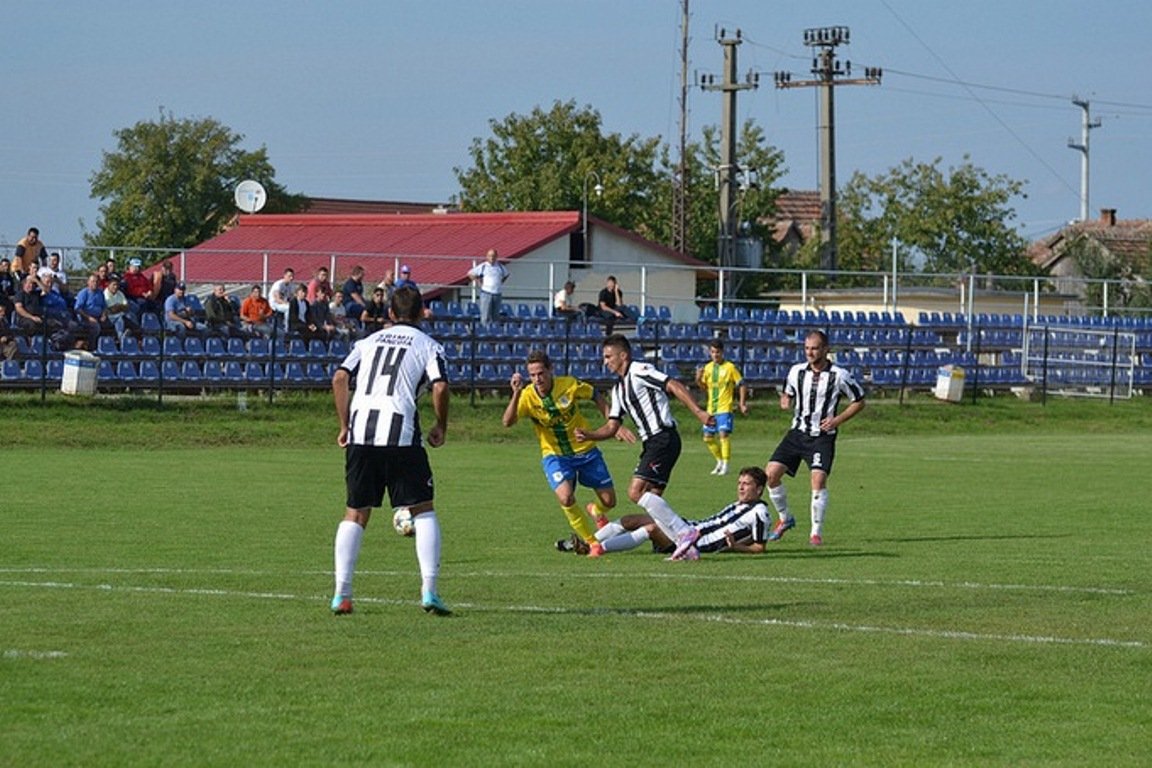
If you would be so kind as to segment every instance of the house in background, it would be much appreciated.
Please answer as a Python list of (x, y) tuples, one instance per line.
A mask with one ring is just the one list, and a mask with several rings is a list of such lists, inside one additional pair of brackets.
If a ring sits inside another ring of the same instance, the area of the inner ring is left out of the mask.
[(787, 256), (795, 254), (805, 243), (818, 235), (821, 218), (821, 203), (819, 191), (789, 190), (780, 194), (775, 201), (775, 211), (772, 216), (764, 218), (761, 223), (771, 228), (771, 236), (776, 252)]
[(695, 322), (699, 316), (695, 302), (697, 277), (711, 274), (712, 266), (591, 216), (587, 222), (588, 248), (584, 242), (584, 226), (579, 212), (443, 213), (312, 213), (239, 216), (235, 227), (181, 254), (178, 270), (185, 281), (196, 284), (223, 283), (241, 291), (250, 284), (268, 285), (280, 277), (285, 268), (293, 267), (298, 281), (307, 281), (319, 266), (328, 266), (338, 286), (356, 264), (366, 268), (365, 286), (379, 282), (388, 270), (395, 274), (406, 264), (427, 299), (466, 302), (477, 296), (465, 273), (495, 247), (511, 273), (503, 288), (505, 303), (550, 304), (551, 297), (569, 278), (577, 284), (573, 302), (594, 302), (608, 275), (617, 276), (629, 304), (671, 307), (675, 321)]

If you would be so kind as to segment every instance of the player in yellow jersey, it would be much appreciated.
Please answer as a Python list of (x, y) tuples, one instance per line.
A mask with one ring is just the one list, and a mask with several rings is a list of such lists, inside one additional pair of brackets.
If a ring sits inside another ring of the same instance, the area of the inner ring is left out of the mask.
[[(569, 376), (554, 376), (550, 357), (541, 350), (534, 350), (526, 357), (529, 386), (518, 371), (510, 381), (512, 394), (503, 416), (504, 427), (511, 427), (522, 417), (530, 418), (540, 443), (544, 473), (571, 527), (589, 546), (589, 557), (598, 557), (604, 552), (595, 537), (591, 522), (576, 503), (575, 488), (577, 482), (596, 491), (596, 501), (587, 505), (587, 512), (600, 525), (608, 523), (607, 512), (617, 504), (614, 486), (604, 459), (595, 442), (577, 440), (574, 433), (577, 428), (586, 429), (587, 423), (579, 410), (580, 401), (592, 401), (606, 418), (608, 404), (588, 383)], [(627, 442), (635, 442), (635, 435), (629, 430), (621, 430), (617, 437)]]
[(697, 382), (706, 396), (706, 412), (715, 416), (715, 426), (703, 426), (703, 440), (717, 463), (711, 474), (716, 475), (727, 475), (730, 456), (730, 435), (733, 430), (733, 396), (738, 393), (737, 406), (742, 414), (747, 414), (746, 389), (741, 372), (732, 362), (725, 359), (723, 340), (715, 339), (709, 345), (710, 362), (697, 370)]

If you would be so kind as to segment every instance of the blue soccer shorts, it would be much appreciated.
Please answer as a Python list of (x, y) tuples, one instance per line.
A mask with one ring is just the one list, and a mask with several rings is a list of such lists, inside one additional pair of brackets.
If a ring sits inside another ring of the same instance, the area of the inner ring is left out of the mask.
[(566, 481), (575, 486), (576, 483), (595, 490), (612, 487), (613, 482), (602, 454), (597, 447), (590, 451), (572, 456), (561, 456), (551, 455), (542, 458), (543, 471), (550, 486), (554, 491)]
[(732, 412), (726, 413), (718, 413), (713, 415), (715, 420), (715, 426), (704, 425), (703, 429), (703, 434), (707, 436), (715, 435), (719, 432), (731, 434), (733, 430), (734, 421)]

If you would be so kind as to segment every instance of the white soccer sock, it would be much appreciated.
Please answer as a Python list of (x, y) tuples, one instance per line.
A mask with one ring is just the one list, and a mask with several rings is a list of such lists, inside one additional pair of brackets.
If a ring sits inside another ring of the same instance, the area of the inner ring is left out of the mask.
[(434, 509), (412, 516), (415, 528), (415, 549), (421, 575), (423, 591), (437, 594), (437, 582), (440, 563), (441, 537), (439, 524)]
[(619, 522), (613, 521), (607, 525), (599, 529), (595, 532), (595, 536), (598, 541), (602, 543), (611, 538), (626, 532), (626, 530)]
[(769, 489), (769, 498), (778, 515), (778, 519), (782, 521), (790, 517), (790, 513), (788, 505), (786, 489), (784, 485), (780, 485)]
[(602, 541), (602, 546), (606, 552), (615, 552), (631, 550), (637, 547), (649, 539), (649, 535), (646, 528), (642, 527), (631, 531), (624, 531), (606, 540)]
[(350, 598), (352, 594), (352, 580), (363, 538), (364, 528), (356, 522), (348, 520), (342, 520), (338, 526), (335, 539), (334, 551), (335, 589), (334, 594)]
[(690, 527), (670, 506), (661, 496), (650, 492), (647, 492), (636, 502), (649, 513), (653, 520), (672, 541), (677, 541), (682, 534), (688, 531)]
[(811, 510), (811, 535), (821, 535), (827, 503), (827, 499), (828, 493), (826, 489), (812, 491)]

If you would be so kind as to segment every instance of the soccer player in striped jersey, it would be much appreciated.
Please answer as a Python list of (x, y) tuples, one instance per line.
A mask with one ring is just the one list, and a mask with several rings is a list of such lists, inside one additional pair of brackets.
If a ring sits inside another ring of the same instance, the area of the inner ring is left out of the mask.
[[(438, 595), (437, 584), (440, 563), (441, 533), (434, 506), (433, 477), (424, 445), (416, 399), (430, 387), (435, 423), (427, 434), (427, 444), (435, 448), (444, 445), (448, 419), (449, 391), (443, 347), (417, 327), (424, 307), (418, 289), (400, 287), (392, 294), (390, 313), (394, 324), (356, 342), (331, 379), (339, 425), (337, 443), (345, 449), (346, 513), (337, 530), (334, 547), (335, 592), (330, 609), (337, 614), (352, 613), (352, 582), (364, 532), (374, 507), (381, 506), (386, 491), (393, 508), (409, 508), (413, 520), (416, 552), (422, 583), (422, 608), (435, 615), (451, 614)], [(350, 395), (352, 376), (356, 379), (355, 393)]]
[[(699, 531), (698, 540), (678, 556), (674, 553), (669, 559), (682, 560), (695, 560), (702, 553), (730, 551), (748, 553), (762, 553), (772, 526), (772, 515), (762, 498), (767, 480), (764, 471), (758, 467), (745, 467), (739, 471), (737, 483), (737, 499), (718, 512), (703, 520), (685, 522)], [(596, 536), (605, 552), (630, 550), (650, 539), (656, 551), (667, 551), (675, 545), (663, 533), (662, 529), (647, 515), (629, 515), (598, 530)]]
[[(588, 426), (578, 407), (581, 401), (592, 401), (603, 415), (607, 417), (608, 405), (590, 384), (570, 376), (554, 376), (552, 362), (546, 352), (534, 350), (527, 356), (528, 387), (519, 371), (510, 380), (512, 395), (502, 418), (505, 427), (512, 427), (521, 416), (530, 419), (540, 443), (544, 473), (572, 529), (589, 546), (588, 556), (597, 557), (603, 554), (589, 519), (577, 505), (575, 491), (576, 482), (595, 491), (596, 501), (587, 505), (587, 512), (599, 525), (608, 523), (607, 512), (616, 506), (616, 496), (612, 480), (603, 456), (594, 442), (577, 440), (574, 430)], [(615, 435), (626, 442), (636, 442), (636, 436), (625, 427)]]
[[(817, 547), (823, 544), (822, 530), (828, 501), (827, 480), (832, 468), (838, 427), (859, 413), (865, 406), (863, 389), (854, 379), (849, 371), (832, 363), (828, 357), (829, 345), (827, 336), (819, 330), (808, 332), (804, 341), (805, 361), (791, 367), (780, 397), (780, 409), (793, 411), (791, 426), (765, 467), (770, 500), (777, 512), (778, 520), (768, 540), (777, 541), (796, 523), (789, 509), (783, 475), (795, 476), (802, 460), (809, 466), (811, 490), (810, 515), (811, 519), (810, 544)], [(848, 399), (848, 405), (838, 413), (841, 398)]]
[(724, 357), (724, 341), (715, 338), (709, 345), (710, 362), (697, 370), (697, 384), (706, 395), (707, 411), (716, 418), (715, 427), (704, 426), (703, 431), (703, 440), (717, 463), (711, 474), (716, 475), (727, 475), (730, 458), (730, 435), (733, 430), (733, 412), (734, 394), (738, 394), (737, 406), (742, 414), (747, 414), (746, 387), (740, 370)]
[(622, 334), (612, 334), (603, 341), (603, 358), (605, 367), (619, 378), (611, 390), (611, 403), (605, 424), (596, 430), (575, 429), (575, 434), (578, 440), (602, 440), (614, 437), (620, 428), (625, 413), (631, 418), (642, 443), (642, 453), (633, 473), (628, 491), (629, 499), (640, 505), (676, 544), (678, 549), (690, 547), (700, 534), (675, 514), (662, 497), (682, 448), (676, 421), (672, 416), (669, 395), (673, 396), (689, 409), (700, 422), (707, 426), (715, 425), (715, 418), (699, 407), (688, 390), (681, 382), (648, 363), (633, 360), (630, 342)]

